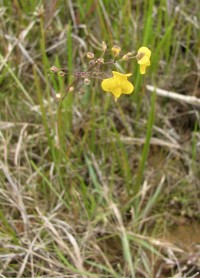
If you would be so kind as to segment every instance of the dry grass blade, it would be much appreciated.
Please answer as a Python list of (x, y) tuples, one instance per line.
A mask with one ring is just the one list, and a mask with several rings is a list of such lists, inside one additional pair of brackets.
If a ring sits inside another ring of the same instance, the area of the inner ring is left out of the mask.
[[(165, 140), (160, 139), (152, 137), (150, 141), (150, 144), (155, 145), (161, 146), (169, 148), (179, 149), (183, 149), (182, 148), (178, 143), (174, 144), (175, 143), (168, 142)], [(120, 136), (121, 141), (128, 144), (133, 144), (134, 146), (134, 144), (138, 145), (146, 143), (145, 142), (145, 138), (133, 138), (124, 136)]]
[(168, 91), (158, 88), (155, 87), (150, 85), (147, 85), (146, 87), (148, 91), (153, 92), (155, 91), (157, 95), (164, 97), (170, 98), (175, 100), (178, 101), (185, 102), (189, 104), (193, 105), (199, 108), (200, 108), (200, 98), (198, 98), (194, 96), (187, 96), (175, 93), (175, 92)]
[(75, 31), (77, 34), (78, 30), (78, 27), (76, 21), (75, 12), (74, 11), (73, 2), (70, 0), (68, 0), (68, 4), (71, 16), (73, 23), (74, 29), (75, 27)]
[[(22, 31), (19, 35), (19, 39), (15, 39), (14, 42), (11, 47), (9, 51), (6, 55), (4, 59), (2, 59), (0, 67), (0, 71), (1, 71), (7, 62), (10, 56), (14, 49), (17, 45), (20, 42), (18, 41), (23, 41), (28, 34), (31, 30), (35, 24), (35, 23), (34, 19), (28, 26), (27, 28)], [(12, 39), (13, 41), (13, 38)]]
[(7, 167), (0, 161), (0, 170), (1, 168), (8, 182), (6, 184), (8, 192), (10, 192), (10, 196), (9, 200), (19, 211), (22, 217), (24, 225), (24, 230), (28, 235), (29, 227), (29, 222), (27, 213), (26, 208), (24, 204), (21, 189), (22, 191), (21, 185), (12, 179), (11, 175)]
[(132, 278), (135, 278), (135, 272), (133, 262), (133, 258), (131, 254), (131, 251), (126, 229), (123, 223), (123, 220), (120, 212), (116, 205), (111, 200), (110, 203), (110, 207), (114, 214), (116, 218), (118, 223), (118, 227), (120, 231), (121, 235), (122, 243), (123, 248), (124, 258), (127, 263)]
[[(74, 251), (74, 253), (72, 252), (70, 248), (67, 244), (62, 238), (59, 233), (56, 229), (54, 225), (50, 222), (48, 218), (43, 215), (40, 211), (39, 208), (36, 208), (38, 213), (41, 218), (45, 223), (46, 226), (49, 230), (54, 239), (58, 244), (62, 250), (65, 250), (70, 257), (74, 265), (79, 271), (84, 272), (83, 263), (83, 262), (77, 242), (72, 234), (71, 234), (65, 230), (65, 232), (67, 235), (70, 242), (73, 247)], [(86, 277), (84, 274), (83, 277)]]
[(18, 141), (16, 148), (14, 161), (15, 165), (18, 165), (19, 161), (19, 157), (20, 151), (22, 145), (23, 135), (28, 125), (29, 124), (25, 124), (21, 130), (20, 133)]
[(33, 252), (33, 248), (37, 239), (37, 235), (33, 240), (29, 246), (29, 247), (23, 261), (23, 263), (22, 263), (17, 275), (17, 278), (23, 277), (22, 276), (24, 271), (26, 267), (29, 256), (31, 256)]

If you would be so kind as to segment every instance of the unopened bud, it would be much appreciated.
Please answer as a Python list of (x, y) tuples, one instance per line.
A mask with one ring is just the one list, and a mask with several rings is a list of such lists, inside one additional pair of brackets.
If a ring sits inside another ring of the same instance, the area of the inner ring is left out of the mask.
[(106, 51), (107, 47), (106, 43), (103, 41), (102, 42), (102, 48), (104, 52)]
[(129, 57), (126, 53), (122, 58), (122, 60), (126, 61), (130, 58)]
[(132, 55), (132, 53), (130, 52), (126, 53), (122, 58), (122, 60), (127, 61)]
[(84, 84), (87, 85), (88, 85), (92, 82), (87, 78), (84, 79)]
[(129, 57), (133, 55), (133, 53), (132, 52), (128, 52), (126, 55), (130, 56)]
[(44, 7), (42, 4), (40, 7), (36, 8), (36, 12), (35, 10), (34, 15), (38, 16), (39, 17), (43, 15), (45, 11), (44, 8)]
[(49, 69), (53, 72), (56, 73), (60, 70), (57, 68), (58, 67), (53, 66)]
[(121, 51), (121, 47), (117, 46), (119, 45), (114, 45), (111, 50), (114, 56), (117, 57)]
[(66, 74), (62, 71), (58, 71), (58, 75), (62, 77)]
[(98, 58), (97, 61), (98, 63), (103, 64), (104, 63), (104, 59), (101, 57), (102, 58)]
[(56, 98), (60, 99), (61, 98), (61, 94), (59, 93), (57, 93), (56, 96)]
[(73, 92), (74, 91), (74, 87), (72, 86), (70, 87), (69, 88), (69, 92)]
[(94, 58), (94, 53), (90, 52), (87, 52), (87, 58), (90, 59)]

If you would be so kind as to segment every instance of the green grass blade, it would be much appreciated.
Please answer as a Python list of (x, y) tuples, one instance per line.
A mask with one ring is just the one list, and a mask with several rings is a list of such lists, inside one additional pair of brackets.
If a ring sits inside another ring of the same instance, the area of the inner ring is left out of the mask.
[(150, 143), (154, 121), (155, 115), (155, 105), (156, 97), (156, 93), (155, 91), (152, 95), (151, 100), (151, 109), (149, 114), (149, 118), (147, 124), (147, 132), (146, 137), (145, 144), (143, 148), (141, 160), (139, 165), (138, 170), (136, 181), (133, 190), (135, 196), (139, 191), (141, 187), (143, 178), (144, 171), (145, 169), (145, 165), (147, 161), (149, 151)]

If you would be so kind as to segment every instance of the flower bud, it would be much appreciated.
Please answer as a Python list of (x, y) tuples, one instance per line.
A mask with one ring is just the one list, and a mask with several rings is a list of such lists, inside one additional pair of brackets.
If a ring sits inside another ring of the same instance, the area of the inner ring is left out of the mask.
[(132, 52), (128, 52), (126, 55), (130, 56), (129, 57), (133, 55), (133, 53)]
[(49, 69), (53, 72), (56, 73), (60, 70), (57, 68), (58, 67), (53, 66)]
[(92, 82), (87, 78), (84, 79), (84, 84), (87, 85), (88, 85)]
[(126, 61), (130, 58), (129, 57), (126, 53), (122, 58), (122, 60)]
[(62, 77), (65, 75), (65, 72), (61, 71), (58, 71), (58, 75)]
[(69, 92), (73, 92), (74, 91), (74, 87), (72, 86), (70, 87), (69, 88)]
[(87, 58), (90, 59), (94, 58), (94, 53), (90, 52), (87, 52)]
[(121, 51), (121, 47), (117, 46), (119, 45), (114, 45), (111, 50), (114, 56), (117, 57)]
[(103, 41), (102, 42), (102, 48), (104, 52), (106, 51), (107, 47), (106, 43)]
[(61, 94), (59, 93), (57, 93), (56, 96), (56, 98), (60, 99), (61, 98)]
[(103, 64), (104, 63), (104, 59), (101, 57), (102, 58), (98, 58), (97, 61), (99, 64)]
[(126, 53), (122, 58), (122, 60), (127, 61), (132, 55), (132, 53), (130, 52)]

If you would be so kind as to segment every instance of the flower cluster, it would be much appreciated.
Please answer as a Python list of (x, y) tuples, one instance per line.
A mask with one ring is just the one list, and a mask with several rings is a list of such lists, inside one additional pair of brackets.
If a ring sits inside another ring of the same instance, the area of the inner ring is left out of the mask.
[(140, 72), (142, 75), (146, 73), (146, 69), (150, 64), (151, 51), (146, 47), (144, 46), (139, 49), (135, 55), (134, 52), (129, 52), (121, 56), (121, 46), (115, 45), (111, 48), (111, 52), (114, 57), (112, 61), (106, 62), (104, 57), (108, 52), (106, 43), (102, 41), (102, 54), (100, 57), (96, 58), (94, 53), (90, 52), (87, 53), (86, 56), (89, 61), (87, 69), (83, 71), (70, 73), (68, 69), (59, 69), (54, 66), (51, 67), (51, 71), (59, 75), (59, 76), (63, 76), (67, 74), (73, 74), (75, 77), (73, 84), (69, 85), (64, 95), (61, 93), (56, 94), (56, 98), (63, 100), (66, 94), (66, 93), (70, 92), (72, 87), (78, 89), (79, 89), (79, 80), (83, 79), (85, 85), (89, 85), (92, 78), (97, 78), (102, 80), (101, 85), (102, 89), (106, 92), (109, 92), (113, 94), (115, 101), (123, 94), (130, 94), (134, 91), (134, 87), (132, 83), (127, 78), (133, 75), (130, 73), (125, 74), (117, 71), (112, 71), (112, 77), (107, 78), (103, 78), (103, 75), (105, 75), (105, 66), (109, 65), (113, 65), (119, 62), (123, 61), (127, 61), (131, 59), (136, 59), (140, 67)]
[[(109, 78), (103, 80), (101, 84), (102, 88), (105, 92), (110, 92), (114, 95), (115, 101), (119, 98), (121, 94), (130, 94), (134, 91), (134, 86), (126, 79), (132, 75), (133, 74), (124, 74), (119, 72), (113, 71), (112, 70), (113, 77)], [(137, 55), (133, 57), (131, 52), (129, 52), (122, 57), (122, 60), (126, 61), (130, 59), (131, 58), (136, 58), (140, 67), (140, 73), (144, 75), (146, 71), (146, 67), (150, 66), (150, 62), (151, 52), (147, 47), (141, 47), (138, 51)], [(115, 57), (119, 56), (121, 49), (119, 46), (113, 46), (112, 50), (113, 54)]]

